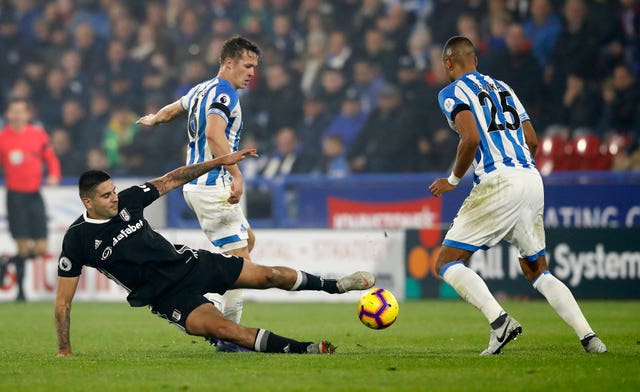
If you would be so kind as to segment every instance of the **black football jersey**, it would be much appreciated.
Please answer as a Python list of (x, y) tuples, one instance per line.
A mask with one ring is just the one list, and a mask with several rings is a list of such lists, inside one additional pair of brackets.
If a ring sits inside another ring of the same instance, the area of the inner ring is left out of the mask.
[(88, 218), (86, 212), (70, 226), (64, 238), (58, 268), (58, 275), (62, 277), (75, 277), (80, 275), (83, 266), (93, 267), (129, 291), (127, 299), (131, 306), (142, 306), (150, 304), (157, 297), (186, 275), (194, 267), (198, 257), (198, 252), (184, 245), (174, 245), (150, 227), (143, 215), (143, 209), (159, 197), (159, 193), (153, 184), (146, 183), (128, 188), (118, 193), (119, 200), (118, 215), (108, 220), (99, 220)]

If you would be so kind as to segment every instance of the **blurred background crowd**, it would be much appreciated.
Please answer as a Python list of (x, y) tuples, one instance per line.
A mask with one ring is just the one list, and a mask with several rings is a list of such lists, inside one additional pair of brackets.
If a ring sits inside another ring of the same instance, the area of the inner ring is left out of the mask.
[(263, 51), (258, 71), (249, 88), (240, 92), (244, 123), (243, 146), (258, 146), (262, 156), (245, 167), (245, 177), (274, 178), (281, 175), (310, 173), (342, 176), (348, 173), (393, 173), (447, 171), (453, 160), (458, 139), (440, 112), (436, 94), (448, 83), (442, 72), (441, 47), (448, 37), (458, 34), (471, 38), (478, 50), (480, 71), (510, 83), (527, 109), (540, 138), (538, 162), (543, 172), (570, 170), (640, 170), (638, 135), (640, 131), (640, 4), (634, 0), (589, 1), (577, 0), (161, 0), (135, 1), (109, 0), (0, 0), (0, 114), (13, 96), (27, 98), (34, 106), (34, 121), (43, 125), (61, 162), (63, 176), (75, 176), (88, 168), (109, 170), (114, 175), (157, 175), (182, 164), (187, 138), (183, 122), (177, 121), (151, 129), (135, 125), (137, 119), (184, 95), (192, 85), (217, 75), (220, 45), (235, 33), (255, 41)]

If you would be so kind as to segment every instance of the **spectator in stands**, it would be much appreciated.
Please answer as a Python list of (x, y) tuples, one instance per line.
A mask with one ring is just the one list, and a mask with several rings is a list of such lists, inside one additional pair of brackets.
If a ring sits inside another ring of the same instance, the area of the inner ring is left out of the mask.
[(555, 89), (563, 86), (569, 74), (575, 74), (592, 81), (597, 75), (594, 61), (597, 57), (598, 49), (598, 42), (593, 27), (588, 23), (587, 16), (588, 9), (583, 0), (567, 0), (563, 8), (564, 22), (563, 28), (550, 55), (545, 77), (550, 85)]
[(177, 73), (174, 67), (172, 67), (164, 53), (158, 51), (152, 54), (149, 59), (148, 63), (144, 64), (143, 72), (142, 87), (145, 97), (155, 95), (170, 96), (174, 92), (175, 82), (177, 78)]
[(307, 172), (307, 164), (299, 153), (299, 145), (295, 129), (289, 126), (278, 129), (274, 136), (274, 140), (275, 150), (269, 153), (261, 173), (262, 178), (271, 179), (292, 174), (298, 174)]
[(356, 88), (347, 89), (341, 102), (341, 110), (332, 120), (329, 126), (324, 133), (324, 138), (335, 136), (339, 137), (344, 146), (346, 152), (350, 151), (352, 145), (365, 123), (367, 116), (361, 109), (360, 97)]
[(74, 50), (67, 50), (62, 55), (60, 65), (65, 71), (68, 82), (70, 93), (79, 98), (84, 99), (88, 98), (89, 88), (89, 77), (85, 71), (82, 62), (82, 58), (78, 52)]
[(361, 98), (361, 108), (365, 113), (369, 113), (377, 105), (377, 101), (380, 89), (385, 85), (386, 81), (384, 75), (381, 73), (378, 65), (362, 59), (360, 59), (355, 62), (353, 69), (353, 85), (357, 90)]
[[(321, 95), (325, 102), (328, 114), (334, 115), (340, 111), (341, 101), (347, 85), (347, 77), (344, 72), (338, 69), (327, 67), (322, 71), (320, 85), (317, 90), (319, 95)], [(310, 95), (316, 93), (311, 91)]]
[(490, 49), (487, 41), (486, 41), (481, 33), (478, 21), (469, 13), (461, 13), (457, 19), (456, 23), (457, 35), (467, 37), (474, 44), (480, 64), (485, 64), (484, 60), (489, 54)]
[(322, 141), (322, 155), (318, 166), (315, 168), (314, 173), (322, 174), (330, 177), (337, 178), (346, 176), (349, 172), (349, 166), (346, 157), (346, 153), (344, 144), (339, 136), (335, 135), (325, 137)]
[(51, 146), (55, 154), (58, 158), (60, 162), (61, 175), (64, 177), (70, 177), (79, 175), (86, 170), (86, 164), (85, 149), (74, 140), (64, 128), (55, 128), (51, 133)]
[[(387, 49), (397, 56), (406, 53), (406, 48), (405, 43), (407, 42), (411, 31), (411, 26), (408, 22), (410, 18), (405, 9), (405, 5), (398, 2), (390, 2), (384, 15), (378, 17), (376, 21), (376, 27), (383, 33), (386, 40)], [(393, 69), (389, 72), (392, 73)]]
[(22, 0), (12, 2), (13, 7), (14, 5), (17, 19), (18, 28), (20, 32), (28, 41), (32, 42), (35, 36), (34, 23), (42, 14), (42, 7), (34, 0)]
[(379, 29), (368, 29), (365, 34), (361, 52), (358, 54), (357, 58), (362, 58), (369, 62), (377, 64), (383, 74), (392, 75), (395, 70), (395, 59), (396, 57), (393, 51), (389, 48), (390, 46), (386, 40), (383, 32)]
[(407, 47), (408, 49), (408, 54), (412, 59), (417, 69), (421, 71), (425, 71), (429, 64), (429, 52), (432, 46), (431, 31), (423, 24), (419, 24), (412, 32), (408, 39)]
[[(418, 70), (412, 57), (406, 55), (397, 58), (397, 69), (394, 79), (402, 94), (404, 104), (411, 110), (418, 124), (424, 127), (429, 127), (430, 122), (437, 118), (441, 120), (442, 115), (436, 116), (438, 113), (438, 105), (437, 96), (428, 87), (422, 72)], [(431, 105), (436, 105), (435, 110)]]
[(299, 53), (301, 44), (301, 39), (293, 28), (290, 17), (285, 14), (276, 14), (273, 18), (273, 33), (272, 44), (282, 55), (286, 59), (292, 59)]
[(193, 86), (208, 78), (210, 75), (204, 61), (197, 57), (193, 57), (185, 61), (180, 72), (180, 79), (177, 88), (173, 93), (174, 96), (180, 97), (186, 95)]
[[(131, 89), (137, 92), (141, 84), (141, 70), (139, 65), (129, 57), (127, 44), (124, 41), (112, 40), (108, 43), (107, 51), (106, 63), (102, 65), (102, 70), (107, 86), (111, 85), (115, 79), (126, 77), (131, 83)], [(141, 102), (129, 102), (134, 105), (139, 105)], [(125, 97), (112, 97), (117, 99)]]
[(302, 116), (300, 120), (294, 124), (297, 130), (297, 137), (300, 144), (300, 155), (303, 160), (299, 166), (302, 171), (308, 172), (318, 165), (322, 153), (321, 146), (322, 135), (331, 122), (331, 114), (327, 112), (326, 102), (323, 96), (319, 94), (310, 94), (304, 98)]
[(594, 125), (597, 124), (602, 114), (602, 102), (599, 92), (595, 89), (591, 83), (587, 83), (584, 79), (576, 75), (570, 74), (566, 83), (566, 88), (562, 100), (562, 105), (557, 114), (558, 123), (572, 128), (585, 127), (590, 127), (595, 129)]
[(127, 50), (134, 46), (137, 35), (137, 24), (136, 22), (128, 11), (124, 11), (115, 16), (110, 17), (111, 31), (111, 35), (112, 41), (117, 41), (123, 43), (123, 44)]
[(322, 33), (313, 33), (306, 37), (306, 46), (303, 57), (298, 59), (295, 64), (296, 68), (301, 75), (300, 82), (300, 89), (303, 94), (307, 94), (317, 89), (320, 83), (320, 76), (325, 64), (326, 48), (326, 36)]
[(292, 78), (291, 73), (284, 65), (278, 63), (267, 66), (265, 72), (266, 76), (264, 84), (260, 90), (255, 90), (259, 106), (262, 110), (257, 115), (263, 116), (267, 119), (264, 123), (265, 135), (272, 135), (277, 130), (288, 125), (295, 124), (301, 116), (301, 107), (298, 103), (302, 102), (300, 90), (294, 87), (298, 85)]
[(356, 10), (353, 18), (348, 23), (353, 26), (352, 33), (353, 31), (353, 37), (362, 36), (367, 30), (378, 27), (376, 26), (378, 18), (384, 15), (384, 3), (380, 0), (365, 0), (361, 2), (360, 7)]
[(604, 110), (603, 119), (603, 127), (605, 132), (611, 132), (628, 133), (637, 132), (640, 128), (638, 102), (640, 102), (640, 94), (638, 90), (638, 84), (630, 69), (627, 65), (622, 64), (615, 67), (610, 82), (605, 84), (603, 91)]
[(0, 87), (4, 91), (8, 90), (12, 81), (19, 75), (21, 65), (24, 57), (29, 51), (28, 43), (25, 38), (20, 33), (15, 15), (11, 12), (6, 10), (0, 14), (0, 74), (2, 77)]
[(507, 27), (505, 37), (505, 48), (492, 53), (489, 58), (489, 63), (487, 68), (491, 71), (493, 77), (500, 80), (508, 80), (513, 89), (519, 92), (519, 97), (525, 107), (531, 112), (535, 113), (540, 95), (541, 90), (542, 78), (541, 70), (531, 51), (531, 47), (524, 34), (522, 26), (518, 23), (512, 23)]
[(86, 148), (90, 149), (91, 148), (101, 147), (104, 139), (104, 133), (109, 122), (111, 105), (108, 95), (104, 91), (98, 90), (94, 90), (91, 96), (89, 104), (89, 115), (87, 119), (84, 143)]
[(33, 92), (38, 91), (44, 91), (46, 84), (47, 66), (44, 57), (35, 53), (31, 53), (25, 60), (22, 70), (22, 75), (29, 84)]
[(62, 105), (65, 99), (70, 96), (70, 92), (68, 88), (68, 80), (63, 69), (55, 67), (49, 70), (46, 77), (46, 86), (44, 91), (36, 96), (38, 117), (40, 121), (44, 122), (45, 127), (52, 127), (61, 123), (62, 119)]
[(540, 67), (545, 67), (548, 61), (549, 56), (555, 45), (556, 40), (562, 29), (562, 20), (554, 11), (553, 6), (550, 0), (532, 0), (530, 4), (530, 11), (531, 17), (523, 23), (523, 28), (525, 34), (532, 44), (532, 51)]
[(138, 130), (136, 123), (138, 116), (127, 105), (117, 105), (114, 108), (104, 133), (104, 140), (103, 145), (107, 158), (108, 164), (112, 172), (122, 174), (127, 174), (127, 169), (125, 159), (123, 153), (132, 142), (135, 134)]
[(327, 56), (326, 62), (327, 66), (338, 69), (344, 70), (345, 72), (349, 72), (354, 61), (353, 50), (349, 44), (345, 31), (339, 30), (333, 30), (329, 36)]
[(434, 42), (442, 44), (450, 37), (460, 32), (456, 29), (458, 16), (467, 10), (466, 2), (455, 0), (433, 0), (433, 10), (427, 20), (427, 25), (430, 27)]
[(606, 60), (611, 63), (615, 64), (623, 62), (629, 65), (636, 76), (640, 75), (640, 3), (636, 0), (619, 0), (620, 6), (614, 18), (615, 22), (613, 36), (611, 40), (606, 47)]
[(416, 125), (408, 109), (402, 105), (402, 98), (401, 93), (397, 87), (386, 83), (380, 90), (376, 108), (370, 113), (365, 124), (355, 140), (349, 154), (350, 171), (372, 173), (407, 172), (410, 168), (412, 154), (407, 152), (413, 151), (415, 146)]
[(61, 123), (56, 125), (60, 126), (68, 133), (70, 138), (74, 141), (74, 147), (83, 150), (87, 148), (85, 132), (88, 130), (86, 122), (87, 120), (86, 110), (80, 100), (76, 98), (69, 98), (64, 101), (62, 105), (62, 119)]
[[(99, 72), (105, 64), (105, 44), (103, 40), (96, 36), (94, 29), (89, 23), (80, 23), (75, 29), (74, 34), (73, 47), (80, 55), (84, 70), (90, 75), (103, 75)], [(106, 80), (94, 79), (93, 78), (92, 83), (106, 83)]]

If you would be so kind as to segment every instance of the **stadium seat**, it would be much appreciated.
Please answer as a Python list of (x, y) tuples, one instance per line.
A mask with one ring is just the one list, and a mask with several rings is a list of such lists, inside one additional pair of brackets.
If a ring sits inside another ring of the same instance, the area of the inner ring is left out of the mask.
[(568, 149), (570, 155), (568, 161), (570, 170), (604, 170), (606, 165), (608, 164), (608, 157), (604, 154), (601, 153), (601, 141), (596, 135), (588, 134), (573, 138)]
[(631, 137), (629, 134), (615, 133), (608, 136), (603, 142), (601, 147), (601, 151), (603, 154), (607, 154), (613, 157), (623, 152), (630, 143)]
[(567, 153), (567, 142), (565, 138), (559, 135), (553, 136), (545, 136), (539, 141), (539, 145), (535, 159), (539, 170), (545, 175), (555, 171), (559, 171), (568, 170)]

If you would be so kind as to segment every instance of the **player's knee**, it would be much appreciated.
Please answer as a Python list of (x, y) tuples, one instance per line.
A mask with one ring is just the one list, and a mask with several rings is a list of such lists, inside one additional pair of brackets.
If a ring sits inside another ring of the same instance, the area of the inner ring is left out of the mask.
[(251, 229), (248, 230), (247, 249), (249, 253), (250, 253), (254, 247), (255, 243), (255, 235)]
[(266, 288), (272, 288), (277, 286), (279, 278), (279, 272), (275, 268), (269, 267), (262, 267), (262, 286)]

